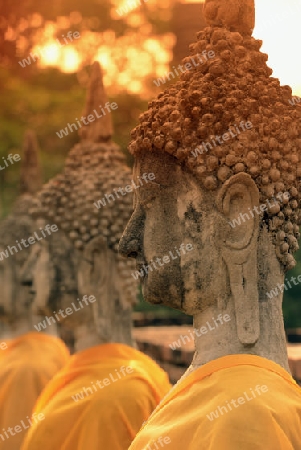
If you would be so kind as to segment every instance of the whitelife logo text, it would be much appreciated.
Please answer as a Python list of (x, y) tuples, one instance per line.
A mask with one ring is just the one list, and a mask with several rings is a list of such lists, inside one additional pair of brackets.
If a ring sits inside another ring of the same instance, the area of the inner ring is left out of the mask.
[[(37, 234), (40, 232), (36, 231), (34, 233), (34, 237), (32, 236), (26, 239), (21, 239), (20, 242), (17, 239), (16, 242), (17, 248), (15, 245), (9, 246), (8, 246), (6, 250), (0, 252), (0, 261), (2, 261), (3, 257), (8, 258), (9, 256), (19, 252), (19, 251), (29, 247), (29, 245), (33, 245), (34, 244), (38, 241), (42, 240), (43, 238), (47, 238), (50, 234), (58, 231), (58, 229), (57, 225), (51, 225), (47, 224), (45, 228), (45, 229), (40, 228), (40, 230), (42, 237)], [(47, 236), (45, 232), (47, 232), (48, 236)]]
[(92, 387), (83, 387), (83, 390), (71, 397), (76, 402), (82, 400), (89, 395), (91, 395), (96, 392), (100, 389), (103, 389), (113, 383), (117, 382), (123, 378), (127, 376), (127, 374), (131, 374), (134, 370), (131, 366), (123, 366), (119, 369), (115, 369), (115, 373), (109, 373), (107, 377), (102, 380), (97, 380), (96, 382), (92, 381), (91, 383)]
[(144, 173), (141, 177), (141, 179), (138, 175), (138, 179), (136, 181), (137, 184), (135, 184), (134, 180), (131, 180), (131, 184), (128, 185), (122, 188), (122, 187), (113, 190), (114, 192), (109, 194), (105, 194), (105, 197), (104, 197), (96, 202), (94, 202), (94, 206), (98, 209), (105, 206), (112, 201), (116, 201), (115, 200), (120, 198), (119, 194), (118, 193), (124, 196), (128, 193), (132, 193), (135, 189), (139, 189), (143, 185), (143, 181), (147, 184), (149, 179), (149, 181), (153, 181), (155, 179), (155, 175), (152, 173), (146, 174), (148, 173)]
[(83, 126), (80, 122), (81, 120), (84, 126), (85, 124), (86, 126), (98, 119), (106, 115), (104, 108), (106, 108), (109, 114), (111, 111), (111, 109), (115, 111), (118, 107), (117, 103), (113, 102), (112, 103), (108, 102), (107, 101), (103, 108), (102, 105), (99, 105), (100, 111), (101, 109), (102, 114), (98, 114), (97, 110), (95, 108), (92, 113), (87, 116), (83, 116), (79, 119), (75, 117), (75, 121), (76, 121), (78, 125), (77, 127), (76, 123), (68, 123), (66, 127), (58, 132), (56, 132), (56, 135), (61, 139), (65, 136), (69, 136), (69, 131), (71, 133), (78, 130), (78, 126), (80, 128)]
[(87, 295), (84, 295), (81, 302), (79, 298), (77, 299), (78, 303), (79, 306), (80, 304), (80, 308), (77, 308), (75, 303), (73, 302), (72, 302), (70, 307), (68, 307), (64, 310), (60, 309), (58, 312), (54, 311), (53, 312), (55, 318), (52, 316), (48, 317), (47, 315), (44, 320), (36, 325), (34, 325), (34, 328), (38, 331), (42, 331), (47, 328), (46, 327), (51, 325), (51, 323), (55, 324), (57, 320), (59, 323), (62, 317), (64, 319), (68, 316), (72, 315), (74, 312), (79, 311), (84, 308), (83, 302), (87, 307), (88, 305), (96, 301), (96, 298), (92, 295), (88, 297)]

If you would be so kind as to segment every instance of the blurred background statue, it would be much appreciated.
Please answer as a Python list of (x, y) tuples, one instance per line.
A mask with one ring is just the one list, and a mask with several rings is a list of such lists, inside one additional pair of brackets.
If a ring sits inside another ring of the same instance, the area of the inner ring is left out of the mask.
[[(35, 402), (47, 383), (68, 360), (69, 353), (64, 343), (56, 337), (57, 327), (52, 324), (42, 333), (34, 332), (34, 322), (39, 319), (33, 316), (31, 308), (32, 298), (32, 286), (30, 282), (22, 285), (23, 267), (30, 254), (31, 249), (27, 239), (33, 236), (35, 231), (40, 232), (28, 213), (33, 204), (33, 197), (41, 185), (41, 176), (36, 139), (33, 132), (27, 131), (25, 139), (22, 157), (21, 180), (21, 191), (12, 212), (0, 225), (1, 258), (0, 265), (0, 276), (2, 292), (0, 301), (2, 328), (1, 338), (6, 342), (6, 350), (1, 349), (0, 360), (0, 426), (1, 430), (0, 443), (0, 450), (7, 450), (20, 449), (26, 431), (34, 420), (31, 415)], [(18, 427), (18, 433), (11, 425)]]
[[(12, 337), (23, 333), (33, 329), (33, 318), (31, 313), (32, 291), (32, 286), (30, 282), (22, 287), (22, 269), (31, 252), (31, 247), (26, 241), (24, 246), (21, 239), (27, 239), (33, 235), (34, 231), (39, 231), (39, 227), (35, 229), (35, 225), (29, 213), (30, 208), (33, 206), (33, 198), (42, 185), (42, 180), (37, 141), (34, 131), (28, 130), (25, 135), (21, 165), (20, 180), (20, 194), (10, 215), (0, 223), (0, 246), (1, 250), (0, 275), (2, 290), (0, 305), (2, 320), (10, 325), (7, 331)], [(53, 332), (56, 333), (56, 329), (52, 327)]]

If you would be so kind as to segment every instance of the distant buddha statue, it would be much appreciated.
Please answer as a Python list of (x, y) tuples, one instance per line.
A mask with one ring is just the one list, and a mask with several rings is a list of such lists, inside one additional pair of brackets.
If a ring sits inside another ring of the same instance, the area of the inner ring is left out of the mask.
[[(74, 331), (76, 353), (65, 367), (45, 390), (36, 405), (35, 414), (45, 414), (45, 420), (34, 424), (27, 436), (21, 450), (50, 450), (54, 449), (77, 450), (95, 449), (126, 450), (143, 423), (170, 388), (167, 374), (151, 359), (136, 349), (132, 337), (132, 308), (136, 301), (137, 291), (137, 282), (132, 275), (134, 263), (121, 257), (118, 253), (118, 244), (124, 227), (132, 212), (132, 189), (122, 189), (132, 185), (130, 171), (125, 162), (125, 157), (118, 146), (112, 141), (113, 128), (110, 115), (106, 114), (81, 129), (81, 142), (70, 151), (63, 172), (45, 185), (39, 194), (36, 205), (32, 210), (33, 218), (51, 220), (64, 232), (76, 255), (76, 279), (79, 295), (75, 301), (65, 296), (58, 299), (57, 308), (52, 316), (56, 314), (65, 315), (62, 321)], [(84, 117), (91, 117), (98, 106), (106, 104), (107, 99), (102, 80), (102, 73), (98, 63), (93, 64)], [(36, 271), (41, 270), (39, 257), (36, 261)], [(46, 279), (48, 272), (42, 270)]]
[[(50, 379), (62, 368), (69, 358), (69, 352), (62, 340), (57, 337), (57, 326), (52, 324), (39, 332), (33, 327), (39, 317), (33, 314), (31, 307), (33, 295), (32, 291), (33, 287), (31, 283), (23, 283), (23, 269), (34, 245), (28, 244), (28, 238), (41, 231), (36, 226), (29, 213), (33, 205), (33, 196), (41, 186), (41, 176), (36, 139), (34, 133), (29, 131), (25, 137), (21, 165), (21, 192), (15, 203), (9, 216), (0, 223), (0, 281), (1, 285), (0, 308), (1, 321), (0, 372), (0, 450), (20, 449), (26, 433), (35, 420), (31, 414), (38, 397)], [(43, 420), (43, 416), (39, 416), (38, 421)]]

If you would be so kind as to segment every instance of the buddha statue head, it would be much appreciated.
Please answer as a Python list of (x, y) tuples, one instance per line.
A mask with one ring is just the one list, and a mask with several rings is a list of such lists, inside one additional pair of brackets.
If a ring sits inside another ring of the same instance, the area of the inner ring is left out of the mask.
[[(40, 192), (32, 212), (33, 218), (50, 221), (58, 226), (69, 242), (76, 256), (75, 277), (78, 288), (78, 298), (75, 302), (75, 306), (84, 298), (94, 298), (93, 302), (64, 319), (64, 323), (75, 330), (77, 335), (76, 339), (86, 340), (90, 345), (105, 342), (131, 342), (131, 311), (137, 295), (137, 283), (131, 275), (134, 265), (132, 261), (127, 261), (118, 254), (118, 244), (124, 227), (132, 212), (132, 194), (117, 191), (131, 183), (130, 171), (125, 162), (125, 158), (120, 149), (112, 140), (112, 124), (110, 114), (106, 114), (101, 117), (95, 117), (95, 110), (100, 115), (100, 107), (106, 105), (107, 99), (103, 85), (101, 68), (98, 63), (93, 63), (90, 86), (88, 93), (86, 109), (83, 118), (94, 116), (94, 120), (80, 129), (81, 142), (70, 150), (62, 173), (49, 181)], [(74, 300), (65, 296), (56, 308), (67, 309)]]
[[(22, 267), (21, 276), (21, 283), (25, 286), (31, 286), (32, 299), (31, 308), (32, 314), (38, 317), (48, 315), (58, 308), (64, 297), (74, 301), (78, 295), (76, 276), (76, 255), (70, 242), (62, 231), (58, 231), (49, 235), (36, 241), (32, 247), (28, 256)], [(48, 222), (43, 218), (39, 218), (33, 222), (36, 230), (44, 230)], [(31, 204), (30, 211), (36, 207), (36, 198)]]
[[(268, 56), (260, 52), (262, 42), (251, 37), (255, 17), (253, 0), (207, 0), (204, 5), (208, 26), (197, 34), (197, 41), (190, 45), (190, 56), (184, 59), (185, 68), (180, 79), (150, 102), (148, 110), (140, 116), (138, 125), (133, 131), (129, 150), (135, 158), (134, 179), (151, 169), (156, 180), (135, 192), (135, 209), (120, 241), (120, 252), (125, 256), (136, 258), (138, 269), (145, 268), (141, 286), (145, 299), (154, 304), (163, 304), (180, 310), (197, 318), (195, 326), (215, 314), (227, 312), (231, 315), (231, 332), (224, 329), (219, 343), (226, 342), (223, 353), (254, 352), (278, 361), (287, 368), (287, 361), (277, 359), (277, 346), (285, 351), (285, 341), (281, 308), (282, 292), (272, 299), (266, 294), (283, 282), (284, 273), (295, 266), (293, 254), (298, 248), (300, 216), (301, 144), (301, 126), (298, 108), (291, 105), (292, 92), (289, 86), (281, 86), (266, 63)], [(273, 338), (275, 347), (269, 345)], [(206, 361), (215, 357), (209, 355)]]

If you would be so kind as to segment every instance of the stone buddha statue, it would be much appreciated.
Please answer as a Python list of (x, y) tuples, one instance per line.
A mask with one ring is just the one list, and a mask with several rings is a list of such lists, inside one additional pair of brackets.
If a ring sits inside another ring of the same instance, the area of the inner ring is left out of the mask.
[[(41, 186), (41, 177), (37, 146), (35, 136), (33, 132), (26, 133), (21, 165), (21, 192), (10, 214), (0, 225), (0, 281), (1, 285), (0, 308), (1, 331), (0, 376), (0, 393), (1, 403), (0, 426), (2, 431), (0, 448), (20, 448), (25, 435), (19, 426), (18, 432), (11, 426), (25, 420), (23, 429), (29, 428), (30, 423), (30, 416), (38, 397), (51, 378), (66, 364), (70, 355), (63, 341), (57, 338), (58, 331), (56, 324), (51, 323), (38, 333), (34, 326), (42, 318), (32, 312), (33, 286), (31, 280), (24, 280), (24, 267), (30, 257), (32, 251), (37, 251), (37, 244), (33, 244), (34, 232), (41, 232), (30, 216), (29, 211), (33, 204), (33, 198), (36, 192)], [(9, 436), (5, 430), (10, 430)]]
[(0, 250), (1, 254), (0, 269), (0, 275), (2, 290), (0, 304), (3, 334), (9, 337), (21, 334), (31, 329), (33, 319), (30, 308), (32, 297), (32, 286), (28, 283), (22, 286), (22, 275), (23, 267), (31, 251), (30, 245), (22, 246), (21, 239), (26, 239), (31, 236), (34, 230), (34, 223), (29, 213), (29, 211), (33, 204), (33, 197), (42, 185), (42, 181), (37, 142), (34, 132), (28, 130), (25, 135), (24, 139), (20, 178), (20, 194), (15, 203), (9, 216), (0, 223)]
[[(259, 51), (262, 42), (251, 37), (247, 24), (244, 29), (244, 35), (223, 27), (224, 21), (215, 19), (214, 25), (198, 33), (198, 41), (190, 46), (191, 58), (205, 50), (215, 52), (215, 58), (185, 72), (177, 83), (149, 104), (149, 108), (140, 118), (140, 123), (133, 131), (129, 149), (136, 159), (134, 173), (136, 177), (154, 167), (156, 179), (136, 192), (136, 208), (120, 243), (120, 253), (136, 258), (138, 265), (148, 263), (156, 257), (161, 257), (182, 243), (191, 243), (194, 249), (163, 267), (148, 273), (143, 282), (144, 297), (152, 303), (168, 305), (194, 316), (197, 329), (213, 315), (229, 313), (232, 318), (228, 325), (215, 330), (223, 339), (212, 345), (212, 336), (202, 337), (193, 365), (195, 367), (223, 354), (236, 353), (254, 353), (270, 358), (288, 369), (283, 321), (281, 312), (282, 292), (270, 302), (267, 293), (283, 281), (285, 272), (295, 266), (293, 254), (298, 248), (300, 214), (299, 203), (299, 187), (301, 172), (300, 147), (300, 122), (296, 109), (289, 104), (292, 94), (289, 86), (281, 86), (278, 80), (271, 77), (272, 70), (266, 65), (267, 56)], [(227, 3), (222, 1), (205, 2), (205, 11), (221, 7)], [(240, 218), (241, 224), (233, 221)], [(245, 4), (238, 1), (232, 4)], [(251, 2), (245, 2), (247, 8)]]
[[(34, 245), (29, 245), (27, 240), (46, 226), (46, 222), (42, 220), (35, 222), (30, 215), (30, 211), (34, 204), (34, 197), (42, 185), (42, 178), (36, 136), (31, 130), (25, 134), (20, 179), (20, 195), (17, 200), (10, 215), (0, 224), (0, 245), (2, 256), (0, 263), (0, 275), (3, 292), (0, 303), (2, 318), (2, 334), (8, 336), (21, 335), (26, 332), (35, 330), (35, 326), (45, 314), (47, 303), (53, 310), (60, 295), (71, 295), (74, 300), (77, 294), (77, 285), (74, 274), (74, 256), (71, 251), (71, 246), (69, 242), (61, 231), (47, 236), (43, 239), (39, 236)], [(48, 334), (58, 335), (57, 324), (52, 323), (44, 330)], [(39, 259), (39, 267), (34, 263)], [(31, 307), (35, 298), (35, 308)], [(43, 276), (47, 270), (47, 277)]]
[[(39, 323), (44, 321), (46, 316), (54, 316), (54, 320), (48, 320), (45, 329), (46, 332), (54, 328), (72, 352), (74, 349), (74, 340), (73, 331), (61, 321), (62, 317), (57, 320), (53, 313), (58, 310), (61, 302), (70, 303), (75, 301), (78, 296), (78, 288), (76, 274), (77, 255), (70, 241), (60, 229), (58, 231), (47, 236), (47, 238), (39, 240), (32, 246), (22, 267), (20, 275), (20, 282), (24, 289), (28, 286), (31, 293), (30, 313), (32, 317), (32, 324), (35, 329), (39, 331), (43, 331), (43, 327), (39, 330)], [(48, 222), (42, 218), (35, 220), (31, 219), (33, 223), (32, 228), (37, 230), (45, 228)], [(36, 206), (36, 199), (30, 203), (29, 212)]]
[(32, 231), (32, 221), (28, 215), (28, 210), (31, 206), (31, 196), (23, 195), (17, 201), (12, 212), (0, 225), (0, 250), (2, 257), (0, 263), (0, 276), (2, 291), (0, 303), (1, 313), (2, 337), (11, 337), (20, 330), (27, 330), (28, 322), (31, 322), (30, 303), (32, 297), (30, 285), (20, 286), (22, 267), (28, 255), (28, 250), (26, 249), (17, 253), (13, 254), (8, 253), (8, 257), (3, 256), (7, 251), (7, 246), (16, 246), (16, 241), (23, 237), (30, 236)]
[[(236, 413), (219, 419), (219, 432), (208, 420), (211, 411), (245, 390), (256, 376), (252, 371), (253, 364), (259, 368), (263, 380), (269, 380), (269, 370), (278, 371), (280, 379), (287, 378), (295, 385), (289, 374), (282, 308), (284, 274), (295, 266), (294, 252), (299, 248), (301, 157), (301, 124), (298, 109), (290, 104), (292, 93), (290, 86), (281, 86), (266, 63), (268, 56), (259, 51), (263, 42), (252, 37), (255, 13), (253, 0), (206, 0), (204, 6), (208, 27), (198, 33), (196, 42), (190, 45), (190, 55), (182, 62), (189, 65), (181, 78), (149, 103), (148, 110), (140, 116), (138, 125), (133, 131), (129, 150), (135, 156), (134, 179), (151, 169), (156, 180), (135, 192), (135, 209), (120, 241), (120, 253), (136, 260), (138, 269), (145, 268), (142, 283), (143, 296), (149, 303), (168, 305), (194, 317), (195, 354), (191, 366), (173, 391), (162, 403), (130, 448), (137, 450), (152, 444), (159, 431), (171, 439), (170, 449), (193, 448), (227, 449), (250, 448), (279, 448), (275, 435), (265, 447), (264, 430), (271, 429), (274, 398), (266, 397), (263, 409), (271, 419), (254, 435), (255, 426), (247, 432)], [(297, 423), (300, 417), (301, 393), (293, 387), (287, 398), (277, 401), (287, 406), (291, 394), (294, 414), (292, 422)], [(284, 429), (294, 446), (281, 448), (301, 448), (300, 438), (294, 436), (286, 417), (277, 410), (278, 424), (285, 422)], [(197, 65), (190, 62), (205, 52), (213, 51), (215, 56)], [(260, 401), (254, 400), (254, 421), (256, 407), (261, 408)], [(232, 427), (237, 436), (221, 430)], [(271, 299), (269, 293), (276, 288), (275, 295)], [(171, 252), (178, 257), (166, 258)], [(270, 381), (270, 390), (276, 386)], [(260, 437), (262, 444), (255, 445)]]
[[(80, 129), (81, 142), (69, 152), (63, 172), (46, 184), (38, 195), (36, 204), (32, 211), (34, 219), (52, 221), (61, 229), (72, 248), (75, 255), (75, 279), (78, 286), (78, 302), (85, 296), (94, 296), (97, 302), (65, 318), (64, 324), (75, 329), (76, 351), (104, 342), (120, 342), (131, 344), (131, 311), (137, 295), (137, 283), (131, 275), (134, 265), (132, 261), (127, 261), (118, 254), (117, 247), (123, 229), (132, 211), (132, 194), (118, 194), (118, 188), (131, 184), (130, 169), (126, 167), (125, 158), (120, 149), (112, 140), (113, 129), (110, 115), (106, 114), (101, 118)], [(103, 86), (101, 70), (99, 64), (95, 63), (92, 68), (91, 81), (84, 116), (89, 116), (101, 105), (106, 105), (107, 99)], [(66, 296), (57, 302), (57, 307), (66, 309), (75, 299)], [(36, 261), (37, 272), (43, 277), (38, 257)], [(44, 290), (41, 284), (40, 291)]]
[[(59, 299), (55, 314), (65, 315), (63, 324), (74, 330), (75, 344), (75, 353), (65, 367), (47, 387), (41, 396), (34, 412), (44, 414), (45, 420), (33, 426), (26, 437), (22, 450), (62, 448), (72, 450), (105, 448), (127, 450), (140, 427), (170, 388), (167, 374), (152, 360), (134, 347), (131, 331), (132, 326), (131, 313), (137, 294), (137, 282), (132, 275), (134, 268), (133, 261), (126, 260), (118, 254), (118, 244), (124, 227), (132, 212), (131, 179), (130, 170), (125, 163), (125, 158), (119, 147), (112, 140), (112, 125), (108, 115), (91, 122), (82, 129), (81, 142), (70, 151), (63, 172), (45, 185), (39, 194), (36, 205), (32, 210), (33, 218), (54, 222), (65, 234), (76, 254), (76, 278), (79, 294), (78, 299), (73, 301), (65, 296)], [(93, 64), (85, 117), (91, 117), (100, 105), (104, 106), (107, 100), (103, 85), (101, 69), (98, 63)], [(123, 376), (119, 375), (124, 369), (129, 371)], [(41, 266), (38, 259), (36, 263), (38, 271)]]

